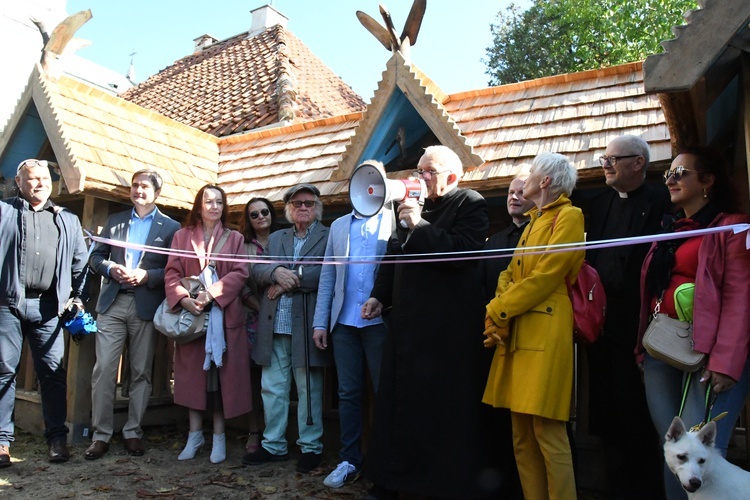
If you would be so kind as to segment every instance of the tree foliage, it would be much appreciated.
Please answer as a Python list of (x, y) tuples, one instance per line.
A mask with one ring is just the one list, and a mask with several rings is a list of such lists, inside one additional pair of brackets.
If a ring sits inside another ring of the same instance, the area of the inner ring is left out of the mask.
[(558, 74), (605, 67), (644, 59), (648, 55), (661, 52), (660, 41), (674, 38), (671, 32), (672, 26), (684, 24), (683, 13), (697, 7), (697, 2), (693, 0), (535, 0), (525, 12), (514, 3), (497, 15), (496, 22), (490, 25), (494, 44), (486, 49), (487, 59), (483, 60), (487, 67), (486, 72), (489, 76), (489, 85), (498, 85)]

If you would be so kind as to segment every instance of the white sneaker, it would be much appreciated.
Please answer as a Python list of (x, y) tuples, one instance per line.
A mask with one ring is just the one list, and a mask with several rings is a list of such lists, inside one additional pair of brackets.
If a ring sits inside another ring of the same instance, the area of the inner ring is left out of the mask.
[(336, 468), (336, 469), (327, 476), (324, 481), (325, 486), (333, 488), (340, 488), (347, 482), (352, 482), (358, 480), (361, 471), (347, 461), (342, 461)]

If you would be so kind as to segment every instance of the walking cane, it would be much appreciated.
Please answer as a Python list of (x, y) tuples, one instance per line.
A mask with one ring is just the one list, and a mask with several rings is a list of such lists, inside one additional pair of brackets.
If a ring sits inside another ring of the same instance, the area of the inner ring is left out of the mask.
[[(313, 425), (311, 396), (310, 388), (311, 384), (309, 337), (308, 310), (307, 301), (310, 292), (306, 290), (300, 290), (303, 301), (303, 316), (305, 337), (304, 340), (305, 367), (307, 402), (307, 416), (306, 425), (311, 426)], [(302, 278), (302, 266), (300, 266), (297, 271), (300, 281)]]

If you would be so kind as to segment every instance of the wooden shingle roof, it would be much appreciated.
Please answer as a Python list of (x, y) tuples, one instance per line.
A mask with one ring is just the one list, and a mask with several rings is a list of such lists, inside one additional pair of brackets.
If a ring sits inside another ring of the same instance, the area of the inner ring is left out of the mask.
[(443, 105), (485, 163), (477, 169), (466, 172), (463, 183), (481, 191), (498, 187), (506, 187), (515, 175), (529, 170), (534, 156), (543, 151), (558, 152), (569, 157), (579, 171), (579, 180), (601, 179), (601, 171), (597, 158), (603, 154), (608, 143), (617, 136), (628, 134), (640, 136), (650, 144), (652, 163), (671, 159), (671, 152), (668, 128), (657, 97), (644, 93), (642, 63), (637, 62), (602, 69), (542, 78), (529, 81), (449, 95)]
[(345, 203), (345, 195), (348, 190), (348, 179), (338, 182), (330, 180), (358, 123), (362, 118), (362, 112), (345, 115), (277, 128), (273, 128), (220, 139), (219, 184), (226, 190), (229, 203), (233, 210), (240, 210), (249, 199), (255, 196), (261, 196), (273, 201), (280, 201), (288, 188), (302, 182), (314, 184), (320, 189), (321, 196), (329, 202), (336, 198), (338, 202)]
[(363, 156), (370, 147), (369, 141), (381, 121), (386, 119), (385, 114), (393, 95), (397, 92), (403, 95), (442, 144), (455, 151), (466, 168), (482, 165), (482, 158), (472, 149), (472, 145), (464, 136), (452, 117), (441, 104), (446, 98), (441, 89), (428, 77), (414, 65), (407, 61), (400, 52), (395, 52), (386, 65), (386, 69), (365, 115), (347, 149), (338, 169), (333, 173), (333, 179), (338, 181), (348, 179), (360, 162), (366, 160)]
[(215, 44), (201, 51), (181, 59), (122, 95), (123, 98), (188, 125), (217, 136), (226, 136), (285, 121), (305, 121), (363, 111), (365, 106), (364, 101), (341, 78), (336, 75), (303, 43), (281, 25), (277, 25), (249, 38), (244, 33)]
[(66, 185), (70, 192), (119, 199), (128, 199), (132, 173), (144, 168), (153, 168), (160, 172), (164, 180), (159, 202), (175, 208), (191, 208), (197, 189), (205, 184), (217, 182), (218, 145), (217, 138), (135, 105), (65, 76), (56, 81), (45, 77), (38, 65), (32, 77), (32, 100), (37, 108), (59, 165)]
[[(302, 181), (317, 185), (327, 205), (347, 206), (348, 177), (334, 178), (354, 134), (367, 133), (357, 128), (364, 122), (362, 113), (353, 113), (218, 138), (63, 76), (55, 82), (36, 72), (32, 79), (33, 98), (70, 192), (126, 200), (131, 174), (140, 168), (155, 167), (161, 171), (166, 181), (159, 202), (171, 207), (189, 208), (200, 186), (216, 182), (226, 189), (232, 211), (238, 211), (252, 196), (262, 196), (279, 203), (287, 188)], [(426, 108), (443, 116), (437, 123), (446, 123), (445, 131), (457, 128), (460, 137), (484, 163), (466, 172), (461, 184), (491, 196), (493, 191), (507, 186), (514, 176), (528, 169), (535, 155), (546, 150), (565, 154), (575, 163), (581, 180), (602, 179), (597, 157), (604, 153), (607, 143), (621, 134), (641, 135), (651, 146), (653, 164), (671, 159), (669, 131), (656, 96), (644, 94), (642, 68), (639, 62), (610, 68), (544, 78), (526, 82), (449, 95), (442, 94), (432, 81), (412, 70), (412, 77), (419, 81)], [(390, 177), (403, 177), (403, 172), (394, 172)]]
[[(484, 192), (507, 187), (514, 176), (529, 170), (534, 156), (545, 151), (559, 152), (569, 157), (579, 171), (579, 181), (599, 180), (603, 177), (597, 158), (603, 154), (608, 143), (617, 136), (629, 134), (643, 137), (650, 144), (652, 164), (671, 160), (669, 131), (657, 97), (644, 93), (642, 64), (638, 62), (602, 69), (549, 77), (513, 84), (448, 95), (442, 94), (434, 83), (414, 71), (412, 77), (420, 81), (427, 100), (433, 91), (442, 101), (439, 106), (430, 106), (436, 116), (447, 112), (451, 127), (455, 125), (474, 153), (485, 161), (480, 167), (466, 171), (460, 185)], [(310, 182), (319, 187), (327, 202), (347, 202), (348, 175), (339, 176), (341, 162), (349, 153), (347, 141), (366, 140), (373, 127), (365, 125), (370, 107), (359, 124), (359, 114), (308, 123), (291, 127), (255, 132), (220, 140), (220, 184), (227, 189), (234, 210), (253, 196), (263, 196), (278, 202), (288, 187), (299, 182)], [(388, 177), (403, 177), (402, 172), (396, 172)], [(377, 106), (377, 94), (371, 106)], [(383, 79), (393, 78), (385, 72)]]

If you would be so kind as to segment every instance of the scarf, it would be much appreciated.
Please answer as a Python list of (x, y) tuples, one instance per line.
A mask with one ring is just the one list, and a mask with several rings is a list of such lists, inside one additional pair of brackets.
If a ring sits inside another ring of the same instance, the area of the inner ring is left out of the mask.
[[(208, 324), (205, 343), (205, 352), (206, 354), (203, 366), (204, 371), (209, 371), (212, 361), (219, 369), (223, 364), (223, 354), (226, 350), (226, 343), (224, 335), (223, 320), (223, 312), (219, 306), (214, 302), (209, 313)], [(206, 287), (219, 280), (214, 266), (206, 266), (201, 275)]]
[[(666, 240), (658, 242), (653, 252), (652, 258), (646, 276), (646, 288), (650, 296), (660, 298), (668, 287), (671, 279), (671, 273), (675, 263), (675, 256), (677, 249), (687, 238), (677, 238), (679, 239)], [(690, 218), (686, 217), (684, 211), (680, 210), (673, 214), (666, 214), (662, 220), (662, 233), (672, 233), (705, 228), (722, 212), (710, 201)]]

